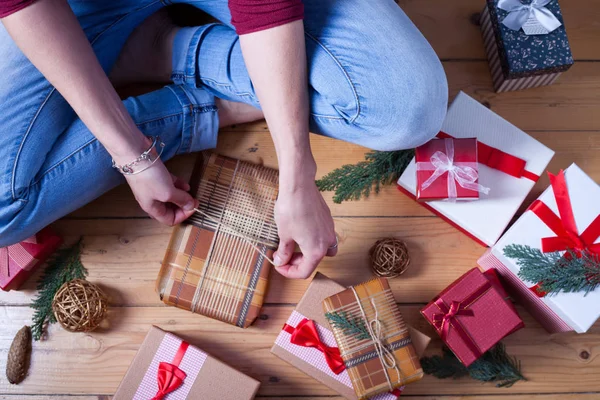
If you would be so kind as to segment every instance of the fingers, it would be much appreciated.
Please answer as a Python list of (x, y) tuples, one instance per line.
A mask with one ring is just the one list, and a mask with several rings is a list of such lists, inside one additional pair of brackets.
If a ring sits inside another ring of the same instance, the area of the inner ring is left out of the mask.
[(314, 269), (311, 270), (303, 268), (304, 260), (304, 256), (300, 253), (293, 253), (289, 263), (276, 267), (276, 271), (282, 275), (287, 278), (294, 279), (306, 279), (311, 276)]
[(186, 182), (180, 178), (172, 174), (171, 175), (174, 185), (177, 189), (185, 190), (183, 191), (189, 191), (190, 189), (190, 185)]
[(334, 243), (327, 249), (326, 256), (331, 257), (335, 257), (333, 256), (337, 255), (338, 249), (338, 242), (337, 235)]
[(280, 241), (279, 246), (277, 250), (274, 254), (274, 261), (276, 266), (280, 266), (288, 264), (290, 261), (294, 252), (295, 244), (293, 240), (289, 239), (285, 239), (281, 238)]

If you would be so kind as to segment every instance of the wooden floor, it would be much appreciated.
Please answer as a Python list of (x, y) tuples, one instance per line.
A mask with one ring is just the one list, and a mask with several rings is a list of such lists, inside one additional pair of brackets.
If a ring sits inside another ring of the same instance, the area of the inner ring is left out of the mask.
[[(274, 272), (266, 306), (255, 326), (245, 331), (180, 310), (163, 306), (154, 291), (154, 282), (171, 230), (144, 216), (127, 188), (122, 186), (53, 225), (70, 243), (83, 234), (85, 246), (83, 260), (90, 272), (90, 281), (101, 284), (111, 298), (108, 327), (91, 334), (70, 334), (52, 325), (47, 342), (35, 343), (30, 376), (20, 386), (12, 386), (0, 375), (0, 399), (67, 399), (76, 400), (109, 399), (122, 378), (151, 324), (173, 331), (262, 382), (258, 398), (341, 400), (335, 393), (270, 354), (269, 348), (309, 282), (284, 280)], [(493, 92), (480, 34), (472, 16), (482, 8), (483, 0), (404, 0), (399, 3), (428, 38), (444, 62), (452, 97), (462, 89), (557, 152), (549, 168), (554, 172), (575, 162), (600, 183), (600, 0), (561, 0), (576, 65), (552, 87), (498, 95)], [(381, 194), (366, 201), (334, 205), (326, 193), (341, 239), (339, 256), (324, 261), (318, 269), (346, 286), (370, 278), (366, 252), (375, 239), (385, 236), (398, 236), (408, 241), (413, 262), (407, 274), (390, 282), (407, 321), (435, 338), (427, 352), (438, 352), (441, 343), (417, 310), (467, 269), (472, 268), (484, 249), (390, 187)], [(440, 381), (429, 377), (407, 388), (403, 397), (426, 399), (512, 399), (587, 400), (600, 399), (600, 322), (586, 335), (549, 335), (521, 308), (527, 327), (505, 340), (509, 352), (519, 358), (528, 381), (506, 390), (468, 380)], [(219, 153), (276, 167), (275, 153), (264, 122), (227, 129), (219, 136)], [(3, 365), (15, 331), (30, 322), (32, 313), (28, 305), (33, 295), (33, 280), (23, 292), (0, 293), (0, 356)], [(321, 175), (341, 165), (361, 160), (366, 149), (316, 136), (311, 139)], [(167, 164), (174, 173), (189, 178), (194, 155), (180, 157)], [(549, 182), (543, 177), (531, 195), (538, 194)]]

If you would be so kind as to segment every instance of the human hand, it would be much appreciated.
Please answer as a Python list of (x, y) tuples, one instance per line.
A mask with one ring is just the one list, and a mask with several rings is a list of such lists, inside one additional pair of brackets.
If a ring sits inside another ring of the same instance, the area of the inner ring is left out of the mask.
[(194, 212), (194, 208), (197, 207), (197, 201), (187, 192), (190, 188), (189, 184), (177, 177), (169, 173), (164, 164), (158, 159), (154, 165), (136, 175), (126, 175), (126, 179), (142, 209), (159, 222), (171, 226), (178, 224), (191, 216)]
[[(280, 239), (279, 247), (274, 256), (277, 271), (284, 276), (290, 278), (305, 279), (310, 276), (324, 256), (335, 256), (337, 252), (337, 247), (333, 247), (337, 242), (334, 227), (334, 223), (329, 209), (312, 178), (303, 184), (293, 187), (281, 186), (278, 199), (275, 208), (275, 218)], [(301, 250), (300, 254), (294, 251), (296, 242)]]

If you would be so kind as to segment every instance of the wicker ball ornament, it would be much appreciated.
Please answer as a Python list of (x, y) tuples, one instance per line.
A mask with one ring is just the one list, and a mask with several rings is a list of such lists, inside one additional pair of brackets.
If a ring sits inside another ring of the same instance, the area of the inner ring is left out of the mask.
[(398, 276), (405, 272), (409, 265), (410, 261), (408, 250), (406, 244), (399, 239), (393, 238), (379, 239), (370, 250), (371, 264), (372, 269), (375, 274), (380, 277), (393, 278)]
[(107, 298), (98, 286), (83, 279), (76, 279), (63, 284), (60, 288), (53, 299), (52, 306), (54, 314), (57, 320), (65, 330), (72, 332), (88, 332), (97, 328), (105, 317), (107, 310)]

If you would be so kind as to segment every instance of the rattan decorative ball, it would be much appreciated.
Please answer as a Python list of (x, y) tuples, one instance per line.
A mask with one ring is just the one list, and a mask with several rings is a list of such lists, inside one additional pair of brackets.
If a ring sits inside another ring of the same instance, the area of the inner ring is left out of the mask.
[(375, 274), (380, 277), (393, 278), (398, 276), (405, 272), (409, 265), (410, 261), (408, 250), (406, 244), (398, 238), (385, 238), (377, 241), (370, 250), (371, 264), (372, 269)]
[(64, 283), (60, 288), (53, 299), (52, 306), (54, 314), (57, 320), (65, 330), (72, 332), (88, 332), (97, 328), (105, 317), (107, 310), (107, 300), (105, 295), (98, 286), (83, 279), (77, 279)]

